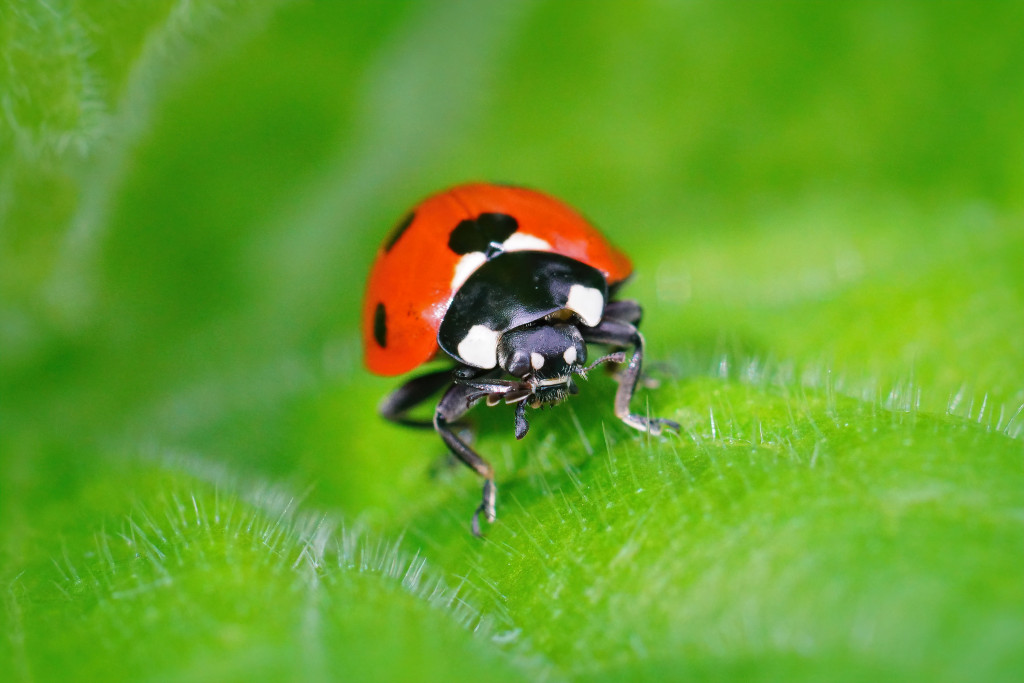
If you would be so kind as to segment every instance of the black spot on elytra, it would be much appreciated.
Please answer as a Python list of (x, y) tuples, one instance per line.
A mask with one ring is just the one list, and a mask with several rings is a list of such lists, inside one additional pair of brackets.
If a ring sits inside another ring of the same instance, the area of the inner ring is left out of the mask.
[(387, 333), (386, 310), (383, 303), (378, 303), (374, 315), (374, 322), (373, 329), (374, 339), (381, 348), (386, 348), (387, 342)]
[(449, 248), (457, 254), (462, 255), (474, 252), (487, 252), (489, 246), (493, 243), (500, 244), (510, 237), (518, 228), (518, 223), (515, 218), (507, 214), (499, 213), (482, 213), (475, 219), (467, 219), (460, 222), (451, 232), (448, 243)]
[(384, 252), (389, 252), (395, 245), (415, 219), (415, 212), (410, 212), (393, 228), (386, 241), (384, 247)]

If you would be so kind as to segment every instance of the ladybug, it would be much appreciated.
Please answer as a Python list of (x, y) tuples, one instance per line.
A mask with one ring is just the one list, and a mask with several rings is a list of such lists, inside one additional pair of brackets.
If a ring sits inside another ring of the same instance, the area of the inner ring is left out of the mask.
[[(614, 403), (615, 415), (635, 429), (658, 436), (665, 429), (679, 431), (678, 423), (630, 412), (630, 403), (640, 376), (645, 339), (637, 329), (643, 311), (637, 302), (615, 296), (632, 271), (630, 260), (603, 237), (585, 218), (561, 201), (532, 189), (474, 182), (454, 187), (423, 200), (396, 225), (378, 252), (369, 277), (362, 314), (365, 360), (370, 371), (383, 376), (402, 375), (438, 357), (455, 363), (408, 380), (381, 403), (381, 416), (397, 424), (433, 428), (456, 457), (484, 478), (482, 501), (472, 516), (471, 529), (479, 537), (481, 514), (489, 523), (496, 519), (496, 491), (493, 468), (452, 429), (476, 402), (515, 404), (515, 436), (521, 440), (529, 430), (525, 410), (559, 403), (579, 391), (573, 379), (606, 362), (624, 363)], [(444, 389), (431, 421), (412, 419), (408, 413)], [(587, 344), (603, 345), (616, 351), (587, 365)]]

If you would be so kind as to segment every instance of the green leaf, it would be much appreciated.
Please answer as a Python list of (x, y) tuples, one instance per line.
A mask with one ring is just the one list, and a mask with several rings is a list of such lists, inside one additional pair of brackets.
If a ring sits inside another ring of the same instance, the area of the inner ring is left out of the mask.
[[(105, 520), (101, 526), (61, 536), (61, 555), (25, 567), (9, 585), (6, 597), (12, 635), (18, 644), (20, 676), (55, 681), (71, 671), (84, 679), (130, 680), (215, 678), (219, 680), (300, 680), (323, 679), (396, 680), (415, 670), (423, 680), (446, 680), (467, 674), (486, 680), (526, 680), (511, 658), (494, 657), (485, 646), (487, 637), (501, 637), (500, 624), (474, 606), (470, 588), (450, 582), (420, 557), (404, 554), (395, 543), (344, 527), (328, 517), (297, 513), (297, 499), (279, 491), (255, 488), (244, 498), (186, 478), (176, 472), (188, 466), (179, 463), (169, 471), (151, 470), (135, 473), (119, 482), (139, 500), (126, 515), (106, 517), (107, 502), (121, 497), (101, 480), (73, 506), (79, 515)], [(447, 652), (450, 658), (437, 658), (434, 652)]]
[[(845, 680), (1014, 681), (1024, 669), (1024, 442), (1024, 171), (1018, 154), (1024, 143), (1024, 19), (1020, 5), (794, 4), (461, 2), (348, 3), (0, 1), (0, 572), (4, 621), (0, 666), (14, 680)], [(562, 197), (592, 217), (637, 266), (625, 293), (643, 303), (649, 383), (634, 399), (633, 409), (680, 421), (682, 433), (657, 439), (632, 431), (613, 416), (614, 380), (598, 371), (565, 406), (530, 413), (530, 434), (516, 442), (508, 406), (473, 411), (477, 447), (497, 470), (499, 516), (480, 541), (467, 530), (482, 482), (446, 457), (437, 435), (384, 424), (374, 407), (400, 380), (373, 379), (362, 369), (358, 318), (364, 277), (386, 231), (422, 195), (473, 178), (520, 182)]]

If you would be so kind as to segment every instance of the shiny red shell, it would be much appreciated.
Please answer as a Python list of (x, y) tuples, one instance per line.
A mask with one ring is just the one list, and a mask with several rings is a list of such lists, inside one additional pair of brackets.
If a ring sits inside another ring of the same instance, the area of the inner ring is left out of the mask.
[(461, 221), (476, 218), (484, 213), (502, 213), (514, 217), (518, 223), (518, 232), (547, 242), (550, 250), (580, 261), (602, 271), (610, 286), (623, 281), (633, 271), (628, 257), (614, 247), (582, 216), (563, 202), (540, 192), (523, 188), (482, 183), (459, 185), (429, 197), (420, 203), (397, 226), (379, 250), (369, 276), (362, 314), (365, 361), (368, 368), (378, 375), (395, 376), (412, 370), (439, 354), (437, 332), (454, 294), (452, 283), (456, 268), (463, 257), (449, 248), (449, 236)]

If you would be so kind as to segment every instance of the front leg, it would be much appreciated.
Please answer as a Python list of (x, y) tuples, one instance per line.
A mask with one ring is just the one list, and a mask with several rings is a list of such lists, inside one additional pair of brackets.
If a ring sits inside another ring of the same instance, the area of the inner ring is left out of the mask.
[(517, 380), (507, 380), (491, 378), (458, 380), (455, 383), (476, 388), (479, 392), (466, 398), (470, 403), (483, 397), (487, 397), (487, 405), (492, 406), (497, 405), (502, 399), (508, 404), (516, 404), (515, 419), (515, 435), (517, 440), (521, 440), (528, 432), (529, 424), (525, 414), (526, 402), (534, 392), (529, 385)]
[(492, 466), (456, 435), (450, 425), (464, 415), (475, 401), (483, 397), (476, 387), (456, 383), (448, 389), (437, 406), (433, 422), (435, 429), (450, 450), (465, 464), (471, 468), (485, 480), (483, 487), (482, 500), (473, 515), (471, 526), (474, 535), (481, 536), (479, 517), (482, 513), (489, 524), (496, 520), (496, 490)]
[(620, 375), (614, 406), (615, 415), (628, 425), (636, 429), (657, 436), (666, 428), (678, 432), (681, 426), (675, 421), (659, 418), (653, 418), (630, 412), (630, 403), (640, 377), (644, 347), (644, 338), (635, 325), (622, 320), (606, 317), (596, 326), (592, 328), (580, 327), (581, 334), (586, 342), (634, 349), (625, 370)]

